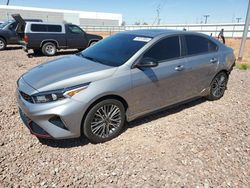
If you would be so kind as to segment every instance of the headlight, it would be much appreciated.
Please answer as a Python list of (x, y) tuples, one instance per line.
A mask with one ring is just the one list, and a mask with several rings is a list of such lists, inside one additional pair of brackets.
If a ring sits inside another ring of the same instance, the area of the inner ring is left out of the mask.
[(75, 86), (62, 89), (45, 92), (43, 92), (36, 94), (32, 96), (34, 103), (44, 103), (56, 101), (71, 97), (75, 95), (81, 91), (87, 88), (89, 84), (90, 83), (85, 83), (87, 84), (83, 84)]

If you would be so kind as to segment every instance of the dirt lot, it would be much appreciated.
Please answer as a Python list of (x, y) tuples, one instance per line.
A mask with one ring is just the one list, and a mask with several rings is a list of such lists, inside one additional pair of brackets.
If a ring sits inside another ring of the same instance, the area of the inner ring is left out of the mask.
[[(227, 40), (226, 38), (226, 44), (231, 47), (235, 50), (235, 54), (237, 58), (238, 57), (239, 47), (240, 49), (241, 40), (239, 39), (232, 39), (228, 38)], [(246, 63), (250, 64), (250, 39), (248, 39), (245, 46), (244, 55), (243, 59), (241, 63)]]
[(134, 121), (128, 125), (126, 130), (117, 138), (107, 143), (92, 145), (85, 138), (61, 141), (49, 141), (41, 143), (25, 128), (19, 117), (15, 100), (16, 79), (28, 69), (52, 58), (44, 57), (28, 58), (22, 50), (16, 47), (0, 53), (0, 134), (0, 187), (64, 187), (170, 187), (249, 187), (250, 181), (250, 71), (234, 70), (231, 75), (228, 87), (224, 97), (220, 101), (210, 102), (202, 99)]

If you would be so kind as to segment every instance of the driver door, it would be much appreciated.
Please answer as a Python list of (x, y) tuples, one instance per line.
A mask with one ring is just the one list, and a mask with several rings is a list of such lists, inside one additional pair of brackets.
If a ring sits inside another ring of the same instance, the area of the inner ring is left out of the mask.
[(68, 48), (69, 48), (85, 49), (86, 48), (88, 44), (87, 45), (88, 40), (86, 38), (86, 33), (79, 27), (75, 25), (67, 25), (67, 32), (66, 36), (67, 40), (67, 44)]

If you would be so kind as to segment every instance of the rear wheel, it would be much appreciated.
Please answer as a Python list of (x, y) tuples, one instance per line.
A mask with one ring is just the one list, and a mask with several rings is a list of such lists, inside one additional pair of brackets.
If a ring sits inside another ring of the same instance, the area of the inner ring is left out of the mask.
[(125, 110), (123, 105), (120, 101), (113, 99), (108, 99), (98, 103), (90, 109), (85, 119), (83, 128), (84, 134), (92, 143), (100, 143), (108, 141), (119, 135), (123, 127), (125, 120)]
[(216, 75), (211, 83), (210, 88), (210, 94), (206, 97), (210, 100), (217, 100), (221, 98), (222, 97), (223, 97), (225, 91), (227, 86), (228, 79), (228, 75), (224, 72), (221, 72)]
[(48, 56), (52, 56), (56, 54), (57, 49), (55, 44), (51, 42), (46, 42), (42, 47), (42, 51), (44, 55)]
[(6, 47), (6, 41), (2, 38), (0, 38), (0, 50), (4, 50)]

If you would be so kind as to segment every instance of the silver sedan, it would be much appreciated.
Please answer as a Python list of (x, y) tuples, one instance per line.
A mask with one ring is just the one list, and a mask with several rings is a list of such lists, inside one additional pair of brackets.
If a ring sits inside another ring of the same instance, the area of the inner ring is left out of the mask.
[(117, 136), (121, 131), (126, 121), (130, 121), (165, 107), (198, 97), (205, 97), (210, 100), (217, 100), (223, 96), (227, 86), (229, 75), (235, 63), (235, 58), (233, 50), (215, 39), (206, 35), (191, 32), (168, 30), (137, 30), (119, 33), (103, 40), (91, 47), (75, 55), (66, 56), (40, 65), (30, 70), (19, 78), (17, 82), (17, 96), (20, 115), (25, 125), (30, 129), (31, 133), (38, 137), (60, 139), (73, 138), (84, 135), (93, 143), (105, 142)]

